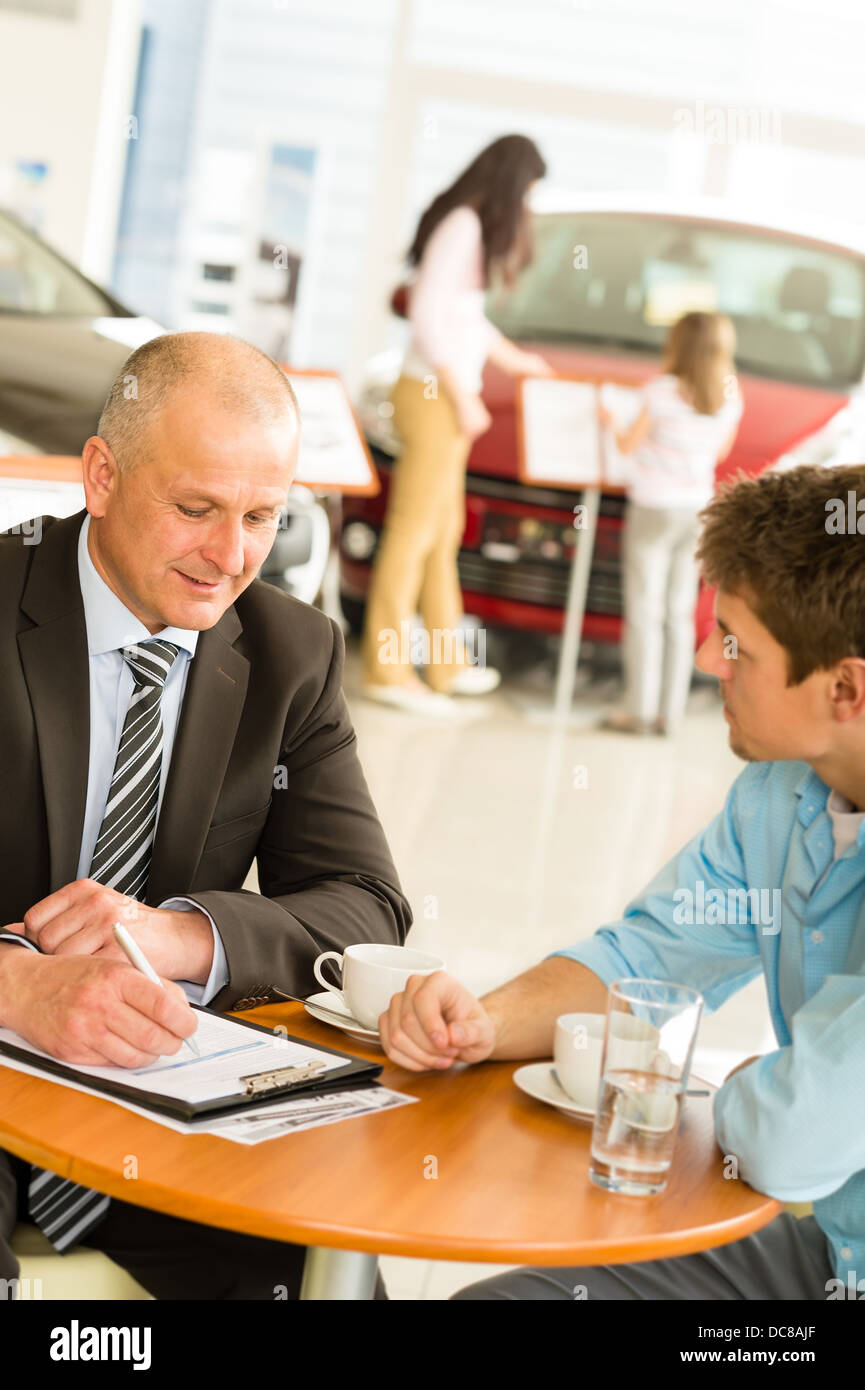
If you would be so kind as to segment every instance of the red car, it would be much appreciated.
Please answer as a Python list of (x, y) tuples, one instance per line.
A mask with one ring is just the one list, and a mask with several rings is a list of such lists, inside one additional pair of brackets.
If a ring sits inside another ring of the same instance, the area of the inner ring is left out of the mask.
[[(865, 458), (865, 403), (861, 391), (865, 350), (865, 237), (812, 234), (721, 212), (711, 201), (659, 205), (604, 197), (535, 212), (536, 258), (506, 298), (489, 297), (487, 312), (505, 334), (541, 353), (559, 370), (641, 383), (658, 371), (668, 323), (690, 308), (716, 309), (729, 315), (737, 331), (737, 370), (746, 408), (734, 447), (717, 477), (804, 462), (845, 462)], [(484, 376), (483, 396), (494, 423), (472, 448), (468, 463), (466, 527), (458, 560), (465, 610), (487, 624), (553, 634), (561, 631), (574, 530), (573, 508), (580, 494), (524, 484), (518, 479), (515, 382), (490, 366)], [(360, 628), (370, 571), (385, 511), (390, 473), (399, 446), (390, 424), (389, 392), (400, 366), (396, 350), (374, 360), (357, 408), (381, 477), (383, 491), (374, 498), (346, 498), (341, 535), (341, 597), (350, 626)], [(603, 496), (582, 635), (589, 641), (618, 642), (622, 607), (619, 547), (624, 501), (612, 492)], [(702, 592), (698, 614), (698, 641), (711, 629), (711, 593)]]

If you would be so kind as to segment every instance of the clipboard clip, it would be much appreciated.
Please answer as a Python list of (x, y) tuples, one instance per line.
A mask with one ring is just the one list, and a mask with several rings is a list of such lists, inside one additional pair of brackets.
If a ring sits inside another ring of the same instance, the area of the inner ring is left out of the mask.
[(316, 1060), (306, 1064), (292, 1066), (240, 1077), (239, 1081), (246, 1084), (244, 1094), (249, 1096), (263, 1093), (314, 1078), (327, 1066), (324, 1061)]

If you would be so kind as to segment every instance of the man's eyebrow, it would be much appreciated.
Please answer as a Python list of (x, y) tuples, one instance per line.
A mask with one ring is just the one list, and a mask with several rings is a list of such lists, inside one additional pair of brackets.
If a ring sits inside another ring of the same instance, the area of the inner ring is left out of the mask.
[[(734, 635), (728, 625), (715, 613), (715, 620), (716, 624), (725, 636), (730, 636)], [(737, 650), (747, 654), (747, 648), (742, 643), (740, 638), (736, 634)]]
[[(223, 505), (219, 499), (210, 496), (202, 492), (198, 492), (192, 489), (188, 490), (182, 488), (174, 490), (175, 500), (181, 499), (185, 502), (205, 503), (214, 506), (219, 506)], [(264, 512), (269, 511), (281, 513), (285, 504), (283, 501), (269, 503), (265, 502), (253, 505), (246, 510), (250, 512), (260, 511)]]

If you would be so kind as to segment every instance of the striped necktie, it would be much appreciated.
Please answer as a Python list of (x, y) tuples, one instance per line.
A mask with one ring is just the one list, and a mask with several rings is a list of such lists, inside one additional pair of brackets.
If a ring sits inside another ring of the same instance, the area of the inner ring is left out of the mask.
[[(146, 895), (154, 836), (162, 763), (163, 737), (161, 702), (165, 682), (180, 649), (175, 644), (157, 639), (124, 648), (123, 657), (133, 673), (135, 684), (125, 718), (104, 813), (91, 861), (89, 877), (141, 901)], [(28, 1190), (28, 1212), (59, 1253), (80, 1242), (106, 1214), (111, 1200), (107, 1196), (33, 1167)]]

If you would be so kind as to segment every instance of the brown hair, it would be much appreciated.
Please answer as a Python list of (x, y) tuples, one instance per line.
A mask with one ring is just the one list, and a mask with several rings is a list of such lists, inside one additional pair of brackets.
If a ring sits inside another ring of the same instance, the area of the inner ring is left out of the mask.
[(546, 165), (536, 145), (527, 137), (515, 134), (499, 138), (483, 149), (450, 186), (436, 197), (421, 216), (407, 258), (411, 266), (419, 264), (429, 237), (445, 216), (459, 206), (473, 206), (481, 221), (483, 239), (484, 273), (488, 283), (493, 271), (501, 273), (506, 285), (511, 285), (518, 274), (531, 260), (533, 251), (529, 219), (523, 201), (529, 185), (546, 174)]
[(853, 525), (839, 532), (829, 521), (848, 509), (848, 494), (865, 499), (865, 463), (835, 468), (803, 466), (783, 472), (768, 472), (757, 478), (740, 477), (723, 489), (701, 514), (703, 528), (697, 552), (707, 582), (743, 599), (788, 655), (788, 685), (797, 685), (814, 671), (829, 669), (847, 656), (865, 658), (865, 544)]
[(735, 331), (729, 318), (722, 314), (693, 311), (685, 314), (671, 327), (665, 347), (664, 369), (679, 378), (686, 388), (691, 403), (698, 414), (715, 415), (724, 404), (728, 379), (732, 376), (732, 361), (735, 348)]

